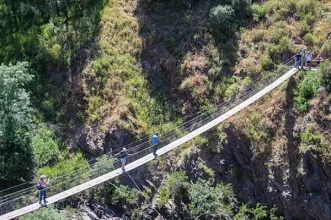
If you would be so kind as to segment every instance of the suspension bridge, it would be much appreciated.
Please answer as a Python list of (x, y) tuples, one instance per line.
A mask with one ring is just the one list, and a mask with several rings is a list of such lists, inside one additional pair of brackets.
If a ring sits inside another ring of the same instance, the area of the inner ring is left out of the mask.
[[(270, 92), (298, 72), (298, 68), (293, 68), (290, 63), (294, 60), (290, 60), (279, 73), (274, 73), (262, 80), (255, 82), (250, 86), (241, 91), (240, 95), (218, 105), (214, 111), (210, 112), (199, 112), (191, 117), (187, 117), (183, 124), (179, 126), (177, 131), (169, 132), (163, 136), (163, 140), (157, 152), (158, 156), (163, 155), (220, 124), (230, 117), (258, 100)], [(114, 166), (104, 174), (97, 176), (91, 176), (89, 180), (81, 176), (88, 168), (82, 168), (74, 172), (82, 172), (77, 174), (76, 181), (71, 175), (69, 179), (64, 175), (60, 177), (53, 183), (51, 182), (48, 189), (50, 197), (47, 198), (48, 204), (53, 204), (60, 201), (122, 175), (122, 170), (119, 163), (114, 163)], [(30, 184), (25, 188), (8, 194), (0, 198), (0, 220), (13, 219), (34, 211), (40, 208), (37, 198), (37, 192), (34, 185)], [(128, 149), (136, 152), (129, 158), (131, 162), (126, 165), (126, 173), (141, 166), (154, 159), (154, 155), (150, 150), (151, 146), (147, 140)]]

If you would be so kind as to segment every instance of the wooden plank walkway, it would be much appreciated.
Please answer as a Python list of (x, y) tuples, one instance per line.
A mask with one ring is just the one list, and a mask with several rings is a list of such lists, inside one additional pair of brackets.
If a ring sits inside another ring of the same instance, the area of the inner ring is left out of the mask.
[[(283, 75), (274, 82), (263, 89), (251, 97), (219, 117), (204, 125), (181, 138), (180, 138), (157, 151), (157, 155), (162, 155), (166, 153), (210, 129), (214, 127), (227, 119), (243, 109), (256, 101), (271, 91), (299, 71), (295, 68), (293, 68)], [(56, 202), (88, 189), (114, 178), (122, 174), (121, 168), (120, 168), (96, 178), (80, 185), (79, 185), (48, 198), (48, 204), (52, 204)], [(40, 208), (39, 202), (25, 207), (11, 212), (4, 215), (0, 216), (0, 219), (3, 220), (12, 219), (34, 211)], [(126, 171), (132, 170), (154, 159), (153, 153), (151, 153), (131, 163), (126, 166)]]

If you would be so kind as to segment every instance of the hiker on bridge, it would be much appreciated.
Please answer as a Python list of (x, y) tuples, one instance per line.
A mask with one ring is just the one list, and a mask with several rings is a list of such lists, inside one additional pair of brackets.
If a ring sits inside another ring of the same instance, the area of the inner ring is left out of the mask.
[(302, 57), (301, 52), (298, 52), (295, 56), (295, 67), (299, 69), (301, 64), (301, 59)]
[(158, 138), (159, 133), (157, 132), (152, 136), (152, 140), (153, 152), (155, 159), (157, 156), (156, 152), (159, 144), (159, 136)]
[(312, 60), (316, 62), (316, 66), (317, 68), (320, 64), (320, 63), (324, 61), (323, 57), (319, 54), (318, 54), (314, 60)]
[(132, 156), (132, 154), (129, 154), (127, 149), (125, 148), (124, 148), (117, 154), (114, 155), (118, 157), (119, 156), (122, 166), (122, 171), (125, 172), (125, 166), (127, 161), (127, 157), (130, 156)]
[(47, 184), (49, 183), (49, 179), (48, 182), (45, 176), (45, 175), (41, 175), (39, 183), (37, 187), (40, 190), (39, 195), (39, 203), (42, 207), (42, 199), (44, 203), (44, 206), (47, 206), (46, 196)]

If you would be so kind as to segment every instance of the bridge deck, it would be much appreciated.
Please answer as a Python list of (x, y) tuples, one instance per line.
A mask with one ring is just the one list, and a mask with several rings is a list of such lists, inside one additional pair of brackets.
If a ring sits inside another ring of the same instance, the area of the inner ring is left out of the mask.
[[(271, 84), (266, 87), (251, 97), (219, 117), (204, 125), (181, 138), (180, 138), (157, 151), (157, 155), (162, 155), (166, 153), (197, 136), (214, 127), (243, 109), (256, 101), (274, 89), (286, 80), (292, 76), (298, 71), (296, 68), (292, 68), (292, 69), (283, 75)], [(48, 205), (64, 199), (78, 193), (88, 189), (109, 180), (122, 174), (121, 168), (120, 168), (113, 171), (77, 186), (74, 187), (55, 195), (48, 198)], [(12, 219), (34, 211), (40, 208), (39, 202), (25, 207), (11, 212), (4, 215), (0, 216), (2, 220)], [(154, 159), (153, 154), (149, 154), (131, 163), (126, 166), (126, 171), (132, 170)]]

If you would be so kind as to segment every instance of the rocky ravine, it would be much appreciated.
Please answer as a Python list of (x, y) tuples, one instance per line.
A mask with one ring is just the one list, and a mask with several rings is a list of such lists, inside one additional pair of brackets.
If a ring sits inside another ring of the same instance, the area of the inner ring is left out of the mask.
[[(193, 141), (181, 147), (180, 151), (172, 151), (164, 158), (162, 167), (159, 160), (155, 166), (145, 165), (132, 172), (132, 176), (141, 188), (146, 186), (152, 189), (151, 201), (158, 197), (158, 190), (170, 172), (178, 170), (185, 170), (191, 181), (195, 181), (199, 178), (207, 179), (209, 178), (202, 166), (206, 166), (214, 171), (213, 181), (232, 184), (239, 201), (253, 206), (257, 203), (267, 204), (270, 209), (274, 206), (278, 209), (278, 214), (283, 216), (287, 219), (315, 219), (320, 220), (331, 219), (331, 166), (316, 146), (310, 145), (306, 151), (302, 151), (300, 135), (312, 126), (316, 132), (320, 132), (328, 143), (331, 138), (330, 133), (331, 127), (330, 106), (331, 102), (330, 95), (322, 90), (312, 102), (311, 110), (303, 115), (295, 111), (294, 102), (294, 95), (295, 81), (291, 80), (283, 91), (276, 91), (270, 97), (247, 109), (216, 129), (209, 132), (204, 135), (208, 140), (208, 146), (203, 146)], [(185, 219), (185, 211), (171, 203), (158, 210), (169, 219)], [(104, 204), (102, 209), (107, 210), (108, 215), (92, 217), (91, 212), (95, 208), (86, 206), (81, 210), (92, 219), (113, 219), (109, 216), (119, 217), (124, 214), (108, 210), (115, 210)], [(260, 138), (253, 137), (250, 125), (260, 128), (257, 133), (265, 131), (269, 137), (257, 136)], [(152, 208), (146, 211), (146, 219), (153, 219), (158, 215)], [(120, 179), (121, 184), (134, 186), (129, 178), (125, 176)], [(259, 117), (255, 122), (252, 118), (255, 112), (259, 112)]]

